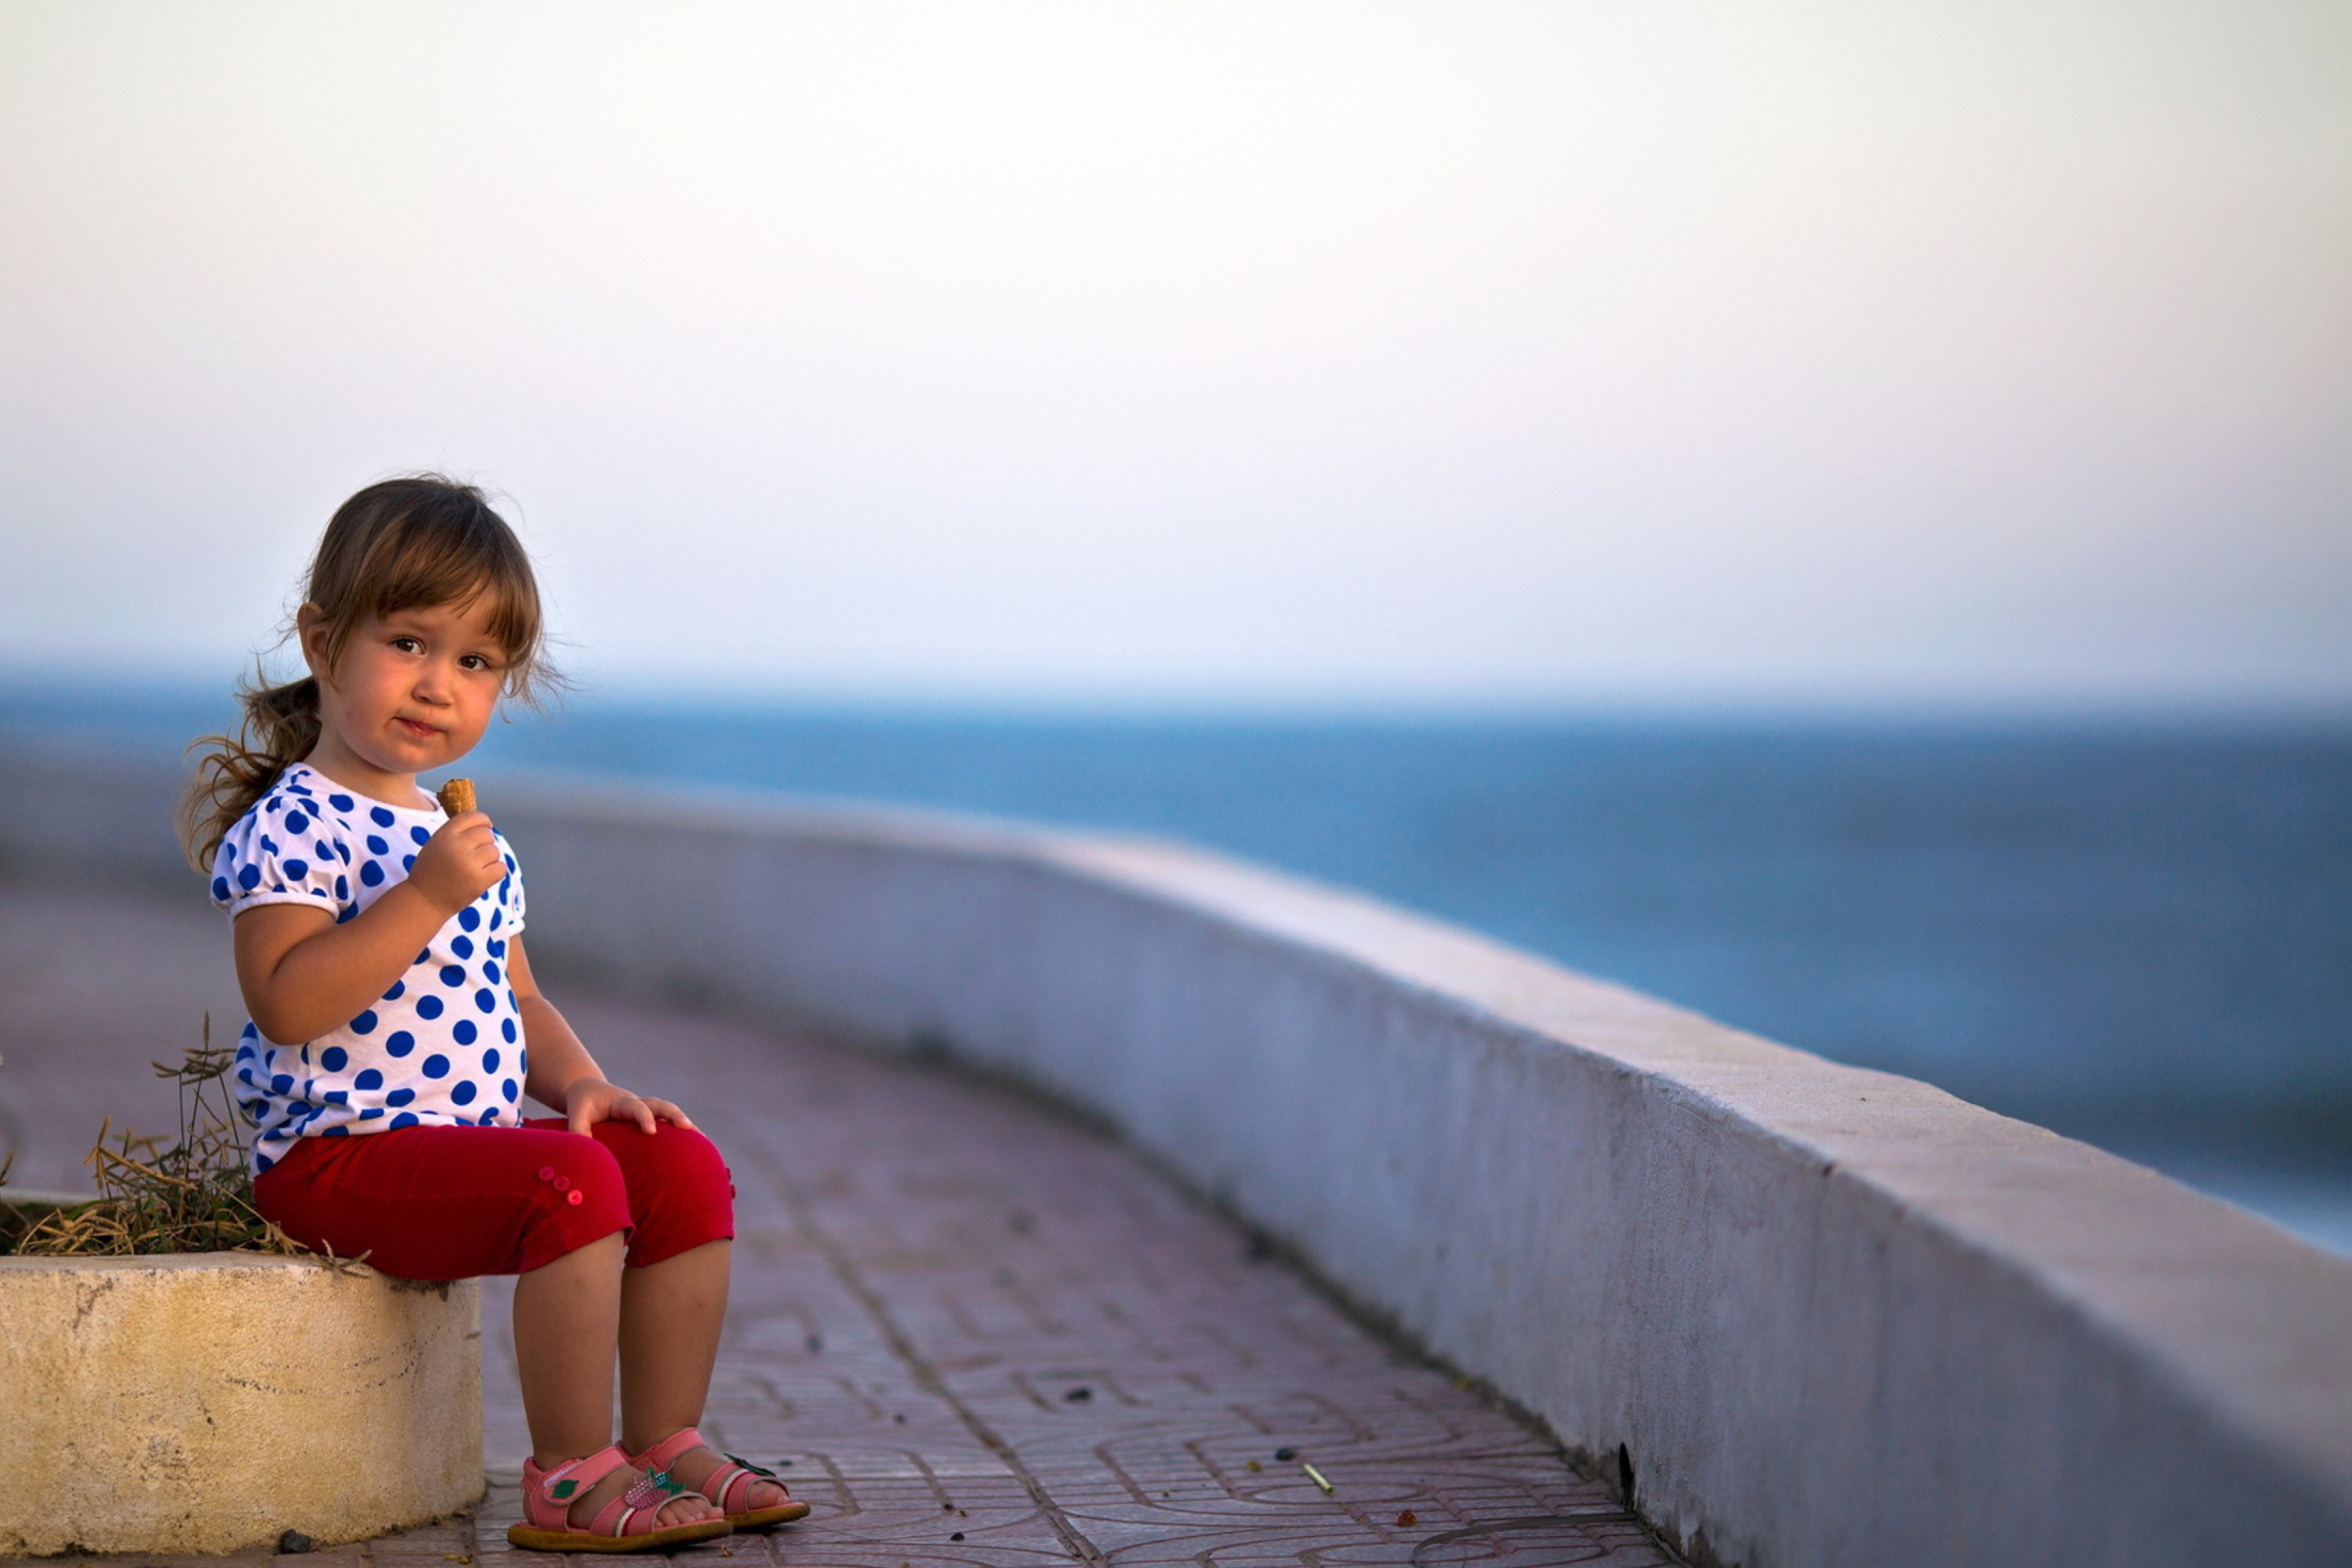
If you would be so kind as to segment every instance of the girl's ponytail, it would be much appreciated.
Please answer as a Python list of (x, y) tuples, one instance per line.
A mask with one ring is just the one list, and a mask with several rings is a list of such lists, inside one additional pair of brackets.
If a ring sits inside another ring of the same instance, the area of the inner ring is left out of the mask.
[(188, 748), (197, 753), (196, 776), (180, 808), (180, 838), (193, 866), (206, 872), (224, 836), (278, 781), (289, 766), (306, 756), (319, 739), (321, 726), (318, 684), (314, 677), (270, 686), (257, 667), (254, 679), (237, 692), (243, 714), (236, 732), (205, 736)]
[[(504, 695), (535, 705), (541, 692), (563, 683), (546, 660), (540, 597), (527, 555), (511, 530), (477, 488), (429, 473), (381, 481), (352, 495), (331, 518), (305, 581), (305, 605), (315, 607), (324, 636), (324, 663), (331, 672), (347, 641), (366, 619), (414, 607), (465, 603), (487, 595), (490, 607), (490, 631), (505, 650)], [(206, 872), (224, 836), (278, 780), (288, 767), (310, 754), (322, 732), (319, 685), (311, 676), (273, 686), (257, 668), (254, 680), (238, 692), (244, 713), (236, 733), (204, 737), (189, 748), (199, 752), (196, 775), (179, 813), (182, 843), (197, 869)]]

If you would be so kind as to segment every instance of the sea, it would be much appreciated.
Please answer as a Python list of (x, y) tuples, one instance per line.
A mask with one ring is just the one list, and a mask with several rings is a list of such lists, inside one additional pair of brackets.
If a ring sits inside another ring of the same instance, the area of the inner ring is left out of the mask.
[[(1979, 1104), (2094, 1142), (2263, 1215), (2315, 1245), (2352, 1258), (2352, 722), (1607, 714), (1498, 717), (1023, 713), (711, 702), (686, 708), (577, 698), (555, 714), (497, 724), (469, 771), (491, 780), (499, 768), (908, 805), (1181, 839), (1378, 895), (1825, 1057), (1922, 1078)], [(165, 757), (228, 716), (222, 698), (181, 688), (0, 686), (0, 735), (68, 735)]]

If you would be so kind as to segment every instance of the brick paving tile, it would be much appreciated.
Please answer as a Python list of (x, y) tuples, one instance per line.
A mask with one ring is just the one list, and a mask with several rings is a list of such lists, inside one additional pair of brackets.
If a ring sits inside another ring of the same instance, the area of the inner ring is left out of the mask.
[[(1668, 1564), (1677, 1561), (1542, 1438), (1442, 1372), (1400, 1354), (1218, 1217), (1102, 1136), (1017, 1096), (949, 1072), (773, 1035), (736, 1023), (583, 998), (552, 988), (615, 1079), (680, 1101), (729, 1155), (739, 1190), (734, 1298), (704, 1429), (719, 1447), (777, 1468), (813, 1513), (767, 1536), (734, 1536), (672, 1554), (697, 1568), (895, 1568), (904, 1565), (1379, 1563)], [(520, 1516), (519, 1463), (528, 1447), (507, 1324), (510, 1281), (484, 1288), (487, 1494), (471, 1516), (299, 1560), (389, 1568), (524, 1568), (551, 1559), (509, 1548), (503, 1530)], [(117, 930), (177, 975), (194, 966), (195, 945), (226, 962), (216, 917), (168, 918), (132, 901), (114, 923), (99, 900), (77, 908), (77, 934)], [(94, 1037), (132, 1064), (160, 1053), (144, 1026), (161, 1001), (141, 992), (113, 1030), (84, 1025), (73, 1045), (85, 1068)], [(57, 1009), (0, 1001), (0, 1054), (56, 1052), (46, 1027)], [(0, 887), (0, 927), (26, 919), (22, 890)]]

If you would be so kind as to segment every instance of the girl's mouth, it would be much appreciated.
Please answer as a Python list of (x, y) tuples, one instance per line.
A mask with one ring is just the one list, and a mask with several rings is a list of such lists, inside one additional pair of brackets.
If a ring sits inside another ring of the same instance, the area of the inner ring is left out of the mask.
[(425, 740), (433, 738), (440, 732), (436, 728), (405, 718), (395, 718), (394, 723), (413, 739)]

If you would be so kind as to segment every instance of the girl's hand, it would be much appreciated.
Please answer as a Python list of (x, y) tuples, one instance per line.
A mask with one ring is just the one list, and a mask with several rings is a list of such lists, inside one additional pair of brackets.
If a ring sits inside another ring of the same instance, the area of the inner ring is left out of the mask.
[(593, 1124), (607, 1120), (634, 1121), (646, 1134), (655, 1134), (660, 1120), (691, 1130), (694, 1124), (678, 1107), (664, 1100), (640, 1097), (601, 1078), (592, 1077), (575, 1081), (567, 1090), (565, 1110), (571, 1132), (589, 1136)]
[(487, 814), (473, 811), (453, 818), (435, 833), (418, 853), (406, 880), (446, 915), (454, 915), (499, 882), (508, 873)]

